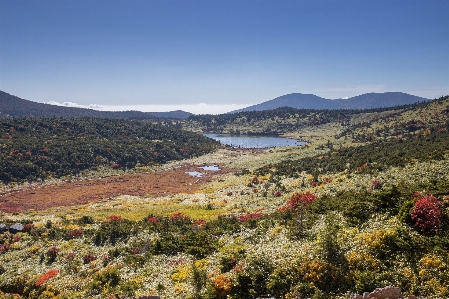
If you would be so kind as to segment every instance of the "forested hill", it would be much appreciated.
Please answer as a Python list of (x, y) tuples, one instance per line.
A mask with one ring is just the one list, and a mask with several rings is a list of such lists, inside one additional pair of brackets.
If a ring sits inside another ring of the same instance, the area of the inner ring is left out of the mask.
[(385, 93), (368, 93), (346, 99), (339, 99), (333, 100), (322, 98), (312, 94), (308, 94), (294, 93), (281, 96), (272, 100), (268, 101), (242, 109), (231, 112), (233, 113), (247, 111), (255, 111), (270, 110), (282, 107), (290, 107), (300, 109), (368, 109), (406, 105), (421, 102), (428, 101), (428, 99), (400, 92), (387, 92)]
[(354, 109), (319, 110), (311, 109), (299, 109), (288, 107), (283, 107), (271, 110), (253, 111), (244, 111), (236, 113), (230, 113), (218, 115), (192, 115), (185, 121), (185, 126), (191, 130), (197, 131), (217, 133), (242, 134), (281, 134), (291, 132), (309, 126), (314, 126), (332, 122), (337, 122), (348, 125), (353, 116), (369, 113), (376, 113), (392, 111), (405, 111), (419, 109), (432, 103), (439, 100), (434, 100), (421, 103), (383, 108), (366, 109), (362, 110)]
[(99, 111), (91, 109), (59, 106), (34, 102), (14, 96), (0, 90), (0, 118), (21, 117), (88, 117), (101, 118), (122, 119), (145, 120), (156, 120), (159, 118), (185, 119), (192, 114), (190, 113), (182, 111), (162, 112), (151, 112), (129, 111), (112, 112), (106, 111)]
[(172, 160), (179, 160), (212, 152), (220, 143), (197, 134), (163, 126), (150, 124), (146, 122), (111, 119), (77, 118), (13, 118), (0, 120), (0, 180), (6, 183), (11, 182), (32, 181), (54, 177), (77, 174), (84, 170), (89, 169), (95, 170), (99, 167), (118, 169), (129, 169), (138, 166), (142, 167), (165, 163)]

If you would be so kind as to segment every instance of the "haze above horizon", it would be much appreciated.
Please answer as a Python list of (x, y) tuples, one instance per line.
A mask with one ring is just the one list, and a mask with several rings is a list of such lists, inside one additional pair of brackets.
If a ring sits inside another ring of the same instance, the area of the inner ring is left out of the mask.
[(309, 93), (332, 99), (350, 97), (371, 92), (398, 91), (432, 99), (449, 93), (449, 61), (447, 53), (449, 46), (449, 2), (445, 1), (224, 1), (129, 1), (115, 0), (21, 1), (1, 0), (0, 5), (0, 90), (31, 101), (42, 102), (75, 103), (80, 106), (100, 105), (106, 110), (110, 107), (157, 107), (169, 110), (183, 110), (199, 114), (187, 107), (202, 107), (204, 113), (220, 113), (267, 101), (289, 93)]

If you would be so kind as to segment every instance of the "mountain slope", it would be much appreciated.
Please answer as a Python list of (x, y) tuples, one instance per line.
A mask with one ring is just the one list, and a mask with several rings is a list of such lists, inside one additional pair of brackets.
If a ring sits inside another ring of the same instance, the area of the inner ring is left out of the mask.
[(0, 90), (0, 118), (19, 117), (87, 117), (102, 118), (123, 119), (146, 120), (162, 118), (169, 118), (184, 119), (191, 115), (190, 113), (182, 111), (164, 112), (151, 112), (129, 111), (114, 112), (106, 111), (99, 111), (91, 109), (59, 106), (34, 102), (14, 96)]
[(246, 111), (255, 111), (270, 110), (282, 107), (290, 107), (300, 109), (365, 109), (397, 106), (401, 105), (412, 104), (418, 102), (428, 101), (428, 99), (399, 92), (388, 92), (384, 93), (368, 93), (346, 99), (341, 99), (333, 100), (322, 98), (312, 94), (306, 94), (296, 93), (284, 95), (269, 101), (242, 109), (233, 111), (231, 113)]

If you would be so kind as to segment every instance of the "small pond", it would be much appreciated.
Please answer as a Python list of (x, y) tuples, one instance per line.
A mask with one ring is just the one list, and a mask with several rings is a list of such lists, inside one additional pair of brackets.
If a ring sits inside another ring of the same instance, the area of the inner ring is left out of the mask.
[[(208, 165), (210, 166), (205, 166), (197, 167), (203, 169), (205, 171), (217, 171), (221, 170), (218, 165)], [(203, 175), (203, 173), (202, 172), (194, 171), (185, 172), (193, 177), (202, 177)]]
[(195, 171), (190, 171), (185, 173), (193, 177), (202, 177), (203, 175), (203, 173)]
[(217, 171), (222, 170), (217, 166), (219, 165), (212, 165), (208, 166), (203, 166), (198, 168), (202, 168), (203, 170), (210, 171)]
[(306, 144), (306, 142), (288, 138), (276, 136), (258, 135), (239, 135), (217, 134), (204, 134), (204, 136), (214, 139), (218, 141), (223, 144), (238, 148), (269, 148), (285, 146), (297, 146)]

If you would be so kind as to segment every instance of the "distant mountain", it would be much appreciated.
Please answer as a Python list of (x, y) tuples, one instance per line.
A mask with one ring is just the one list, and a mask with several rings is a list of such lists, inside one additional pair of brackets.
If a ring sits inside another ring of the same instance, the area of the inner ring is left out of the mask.
[(119, 112), (111, 111), (99, 111), (91, 109), (59, 106), (34, 102), (14, 96), (0, 90), (0, 118), (21, 117), (83, 117), (104, 118), (142, 120), (154, 120), (162, 118), (185, 119), (193, 114), (179, 110), (170, 112), (154, 112), (124, 111)]
[(232, 111), (231, 113), (247, 111), (255, 111), (270, 110), (282, 107), (290, 107), (300, 109), (364, 109), (390, 107), (411, 104), (418, 102), (428, 101), (428, 99), (400, 92), (387, 92), (385, 93), (368, 93), (346, 99), (338, 99), (334, 100), (322, 98), (312, 94), (304, 94), (298, 93), (288, 94), (262, 103), (238, 110)]

